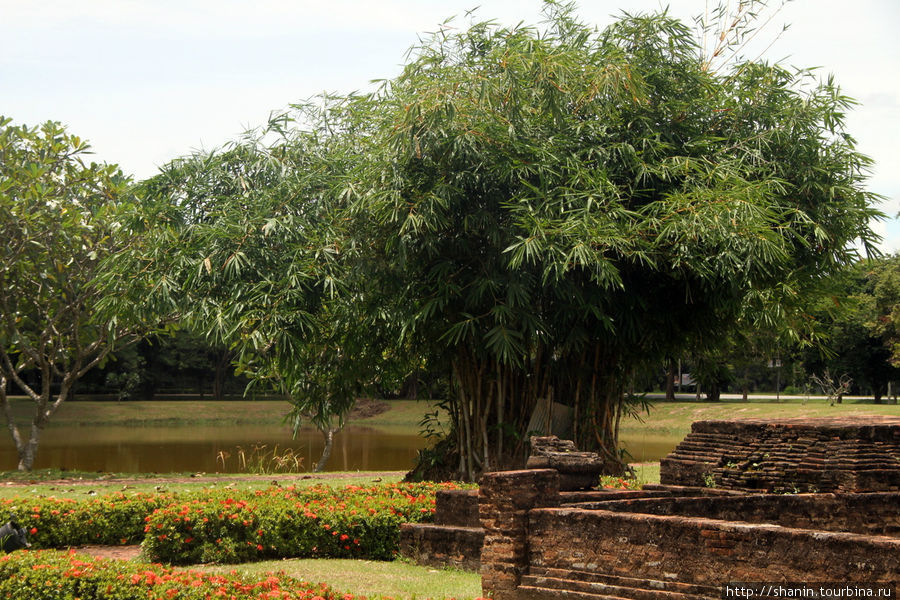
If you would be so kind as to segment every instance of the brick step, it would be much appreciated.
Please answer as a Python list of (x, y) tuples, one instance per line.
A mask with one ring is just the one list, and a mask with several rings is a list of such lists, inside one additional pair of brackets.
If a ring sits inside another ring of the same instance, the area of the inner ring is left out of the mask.
[(550, 588), (546, 588), (529, 585), (520, 585), (516, 590), (516, 596), (517, 600), (628, 600), (627, 598), (574, 591), (566, 589)]
[(625, 598), (631, 600), (693, 600), (702, 599), (717, 600), (721, 595), (721, 591), (715, 587), (671, 581), (664, 581), (626, 577), (607, 574), (559, 569), (533, 569), (532, 573), (523, 577), (521, 585), (545, 590), (564, 591), (599, 597)]
[(673, 453), (665, 457), (670, 460), (675, 460), (691, 462), (717, 463), (721, 456), (719, 453), (706, 451), (702, 452), (700, 451), (686, 452), (676, 449)]
[(610, 586), (605, 584), (581, 582), (574, 580), (539, 578), (535, 580), (526, 577), (518, 588), (520, 599), (537, 600), (560, 598), (567, 598), (587, 600), (605, 600), (609, 599), (626, 600), (718, 600), (719, 596), (705, 596), (678, 594), (661, 590), (650, 590), (624, 587)]
[(480, 568), (480, 556), (485, 531), (481, 528), (420, 523), (403, 523), (400, 528), (400, 554), (415, 561), (419, 564), (435, 566), (452, 566), (476, 571)]

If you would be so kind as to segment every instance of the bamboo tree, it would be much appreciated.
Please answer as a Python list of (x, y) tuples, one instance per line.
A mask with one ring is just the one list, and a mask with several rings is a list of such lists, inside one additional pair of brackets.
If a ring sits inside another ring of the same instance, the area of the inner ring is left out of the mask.
[(805, 335), (800, 310), (806, 290), (853, 259), (852, 239), (875, 240), (867, 222), (878, 214), (863, 186), (868, 163), (843, 130), (843, 113), (853, 105), (830, 80), (818, 82), (810, 72), (736, 59), (712, 69), (691, 29), (664, 14), (627, 16), (600, 33), (578, 23), (571, 8), (547, 2), (547, 23), (540, 28), (476, 23), (465, 29), (443, 28), (414, 49), (402, 75), (388, 83), (377, 100), (383, 107), (373, 147), (381, 153), (370, 161), (356, 211), (367, 216), (391, 276), (404, 281), (408, 333), (451, 349), (457, 416), (454, 422), (460, 474), (472, 479), (479, 471), (520, 462), (529, 414), (548, 393), (575, 408), (578, 444), (606, 456), (611, 472), (622, 468), (617, 446), (617, 425), (627, 407), (625, 385), (639, 368), (731, 333), (736, 324), (774, 322), (798, 336)]
[[(723, 59), (706, 56), (695, 32), (666, 14), (626, 16), (601, 32), (580, 24), (572, 7), (546, 2), (546, 23), (537, 27), (474, 23), (465, 28), (444, 27), (413, 49), (401, 75), (384, 83), (379, 92), (296, 107), (296, 120), (276, 119), (260, 134), (222, 151), (179, 162), (147, 184), (148, 198), (163, 197), (162, 213), (177, 206), (170, 235), (179, 285), (170, 289), (191, 300), (178, 305), (212, 335), (230, 342), (260, 374), (284, 378), (286, 390), (311, 390), (312, 407), (325, 406), (344, 371), (357, 382), (377, 376), (357, 365), (415, 357), (410, 363), (444, 364), (451, 377), (451, 456), (460, 477), (472, 479), (485, 470), (520, 465), (526, 451), (529, 418), (539, 403), (557, 400), (574, 408), (576, 443), (605, 457), (610, 473), (625, 468), (618, 450), (618, 422), (637, 405), (625, 389), (638, 370), (716, 343), (741, 328), (770, 327), (793, 339), (814, 339), (802, 312), (817, 284), (855, 259), (854, 239), (867, 248), (876, 240), (868, 221), (880, 215), (864, 186), (869, 160), (858, 153), (842, 122), (852, 105), (830, 78), (819, 82), (810, 72), (741, 59), (727, 48), (740, 48), (742, 33), (727, 25)], [(322, 370), (329, 362), (337, 365), (330, 382)], [(362, 337), (365, 342), (351, 353), (343, 350)]]

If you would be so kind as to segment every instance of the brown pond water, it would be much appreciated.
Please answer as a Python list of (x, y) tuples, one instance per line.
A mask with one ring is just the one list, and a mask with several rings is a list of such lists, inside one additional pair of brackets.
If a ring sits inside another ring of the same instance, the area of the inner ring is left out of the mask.
[[(286, 427), (251, 425), (247, 426), (200, 426), (180, 427), (64, 426), (47, 428), (39, 448), (35, 468), (60, 468), (86, 471), (164, 473), (175, 472), (241, 472), (240, 456), (241, 448), (248, 463), (254, 463), (253, 447), (265, 444), (265, 448), (255, 454), (270, 456), (275, 448), (280, 456), (289, 451), (302, 459), (301, 470), (311, 470), (324, 448), (322, 437), (315, 429), (302, 429), (294, 440)], [(417, 434), (400, 434), (367, 427), (349, 426), (336, 435), (331, 458), (326, 471), (382, 470), (409, 470), (418, 452), (427, 442)], [(650, 438), (639, 436), (634, 438), (623, 437), (623, 444), (635, 462), (657, 461), (671, 451), (681, 438), (677, 437)], [(15, 470), (18, 456), (9, 437), (3, 434), (0, 438), (0, 470)]]
[[(250, 426), (134, 427), (107, 426), (99, 427), (53, 427), (46, 430), (37, 454), (35, 468), (62, 468), (73, 470), (115, 472), (241, 472), (239, 446), (250, 464), (260, 455), (270, 456), (275, 448), (282, 457), (288, 450), (302, 459), (301, 470), (310, 470), (321, 454), (324, 444), (321, 434), (313, 429), (302, 429), (294, 440), (286, 427)], [(426, 443), (417, 435), (395, 434), (364, 427), (350, 426), (337, 435), (327, 470), (401, 470), (411, 468), (417, 453)], [(0, 470), (14, 470), (17, 463), (17, 455), (10, 439), (6, 437), (0, 443)], [(266, 447), (254, 455), (253, 447), (262, 445)], [(229, 455), (223, 466), (222, 454)]]

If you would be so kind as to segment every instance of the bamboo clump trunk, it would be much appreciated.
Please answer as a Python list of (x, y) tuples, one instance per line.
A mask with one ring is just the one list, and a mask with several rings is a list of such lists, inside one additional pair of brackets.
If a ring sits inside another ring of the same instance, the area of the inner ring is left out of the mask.
[(459, 349), (451, 362), (454, 399), (450, 407), (451, 428), (458, 459), (457, 469), (460, 477), (472, 481), (481, 473), (523, 466), (527, 457), (529, 435), (534, 432), (526, 431), (532, 413), (539, 404), (557, 401), (572, 405), (574, 412), (573, 436), (581, 449), (599, 452), (613, 471), (620, 471), (621, 462), (618, 451), (618, 430), (624, 408), (623, 380), (615, 369), (613, 358), (604, 355), (602, 346), (598, 344), (588, 352), (581, 352), (568, 361), (540, 346), (536, 348), (530, 361), (524, 366), (504, 364), (493, 358), (482, 358), (470, 348)]

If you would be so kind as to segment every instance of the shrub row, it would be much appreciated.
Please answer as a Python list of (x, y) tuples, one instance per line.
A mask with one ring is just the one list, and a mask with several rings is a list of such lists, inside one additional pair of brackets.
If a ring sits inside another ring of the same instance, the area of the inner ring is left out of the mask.
[(353, 600), (353, 595), (340, 595), (324, 585), (314, 585), (281, 575), (271, 575), (262, 580), (238, 576), (234, 571), (228, 576), (121, 561), (98, 559), (70, 552), (41, 550), (37, 551), (20, 551), (0, 556), (0, 598), (43, 600), (59, 600), (76, 598), (83, 600), (204, 600), (212, 598), (225, 598), (235, 600), (257, 600), (261, 598), (284, 600)]
[(61, 498), (16, 498), (4, 500), (0, 505), (0, 523), (4, 523), (15, 515), (19, 523), (29, 533), (29, 541), (37, 548), (59, 548), (91, 544), (110, 545), (138, 544), (144, 537), (144, 518), (156, 509), (169, 505), (175, 500), (176, 495), (160, 493), (131, 493), (117, 492), (86, 500), (77, 500)]
[(171, 504), (154, 510), (146, 519), (144, 549), (151, 559), (180, 564), (207, 562), (244, 562), (253, 560), (298, 557), (360, 558), (390, 560), (398, 551), (400, 523), (432, 520), (436, 489), (452, 484), (405, 483), (369, 487), (349, 486), (339, 489), (323, 486), (301, 489), (275, 487), (255, 492), (252, 496), (242, 498), (222, 492)]
[(324, 486), (301, 488), (272, 486), (263, 490), (239, 492), (224, 490), (169, 494), (117, 493), (82, 501), (52, 498), (6, 500), (0, 503), (0, 524), (15, 512), (35, 548), (61, 548), (91, 544), (113, 545), (141, 543), (150, 559), (176, 564), (207, 562), (232, 562), (289, 557), (349, 557), (387, 560), (393, 557), (399, 547), (399, 527), (402, 522), (430, 520), (433, 516), (436, 489), (454, 484), (400, 483), (368, 487), (350, 486), (335, 488)]

